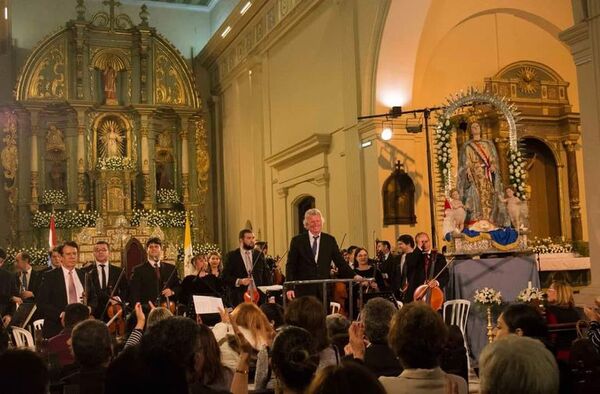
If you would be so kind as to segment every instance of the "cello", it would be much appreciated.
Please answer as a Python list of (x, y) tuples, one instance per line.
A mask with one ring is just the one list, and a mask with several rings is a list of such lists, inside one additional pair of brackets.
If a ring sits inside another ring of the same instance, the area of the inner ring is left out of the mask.
[(108, 299), (100, 318), (102, 320), (105, 314), (109, 319), (107, 326), (109, 330), (109, 333), (117, 337), (124, 337), (126, 329), (123, 304), (120, 300), (115, 298), (115, 293), (119, 286), (125, 272), (123, 268), (115, 284), (112, 288)]
[[(332, 297), (332, 301), (338, 303), (340, 307), (339, 313), (347, 317), (347, 313), (345, 309), (346, 300), (348, 299), (348, 293), (346, 284), (342, 282), (334, 284), (333, 288)], [(332, 262), (332, 278), (337, 278), (337, 271)], [(340, 249), (342, 249), (346, 238), (346, 234), (345, 233), (340, 244)]]
[(449, 259), (445, 266), (433, 278), (433, 273), (435, 270), (435, 264), (438, 252), (435, 250), (431, 250), (431, 261), (429, 269), (430, 270), (424, 284), (417, 287), (413, 294), (413, 301), (422, 301), (428, 304), (435, 310), (439, 310), (442, 308), (444, 301), (444, 293), (438, 285), (432, 285), (432, 282), (437, 281), (437, 279), (443, 271), (447, 269), (454, 260), (454, 258)]

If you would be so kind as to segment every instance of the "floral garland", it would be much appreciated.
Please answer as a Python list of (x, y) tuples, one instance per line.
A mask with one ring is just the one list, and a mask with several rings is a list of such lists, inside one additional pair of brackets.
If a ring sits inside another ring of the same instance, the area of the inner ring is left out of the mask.
[(523, 289), (519, 294), (516, 299), (517, 301), (522, 302), (528, 303), (535, 300), (539, 301), (543, 301), (544, 294), (541, 290), (535, 287), (530, 287), (532, 288), (527, 288)]
[[(203, 255), (205, 256), (212, 252), (215, 252), (221, 254), (221, 250), (217, 244), (209, 243), (193, 243), (192, 248), (193, 252), (193, 256), (199, 255)], [(184, 248), (183, 244), (176, 244), (177, 254), (177, 262), (183, 263), (185, 254), (184, 253)]]
[(66, 204), (67, 200), (67, 196), (63, 190), (55, 189), (51, 189), (49, 190), (44, 190), (41, 197), (41, 203), (46, 204), (59, 205)]
[(174, 189), (166, 189), (162, 188), (157, 190), (156, 197), (157, 199), (157, 203), (162, 204), (168, 203), (175, 204), (180, 203), (180, 199), (177, 193)]
[(526, 197), (526, 183), (525, 179), (526, 175), (526, 171), (525, 167), (526, 163), (521, 151), (517, 148), (518, 149), (509, 149), (508, 157), (509, 159), (509, 182), (514, 191), (515, 196), (522, 200)]
[[(140, 221), (143, 217), (149, 226), (170, 227), (178, 227), (182, 228), (185, 227), (186, 215), (186, 211), (162, 210), (144, 210), (134, 209), (131, 221), (131, 225), (136, 227), (140, 225)], [(194, 223), (193, 211), (188, 211), (191, 225)]]
[[(74, 228), (91, 227), (95, 226), (96, 221), (99, 216), (98, 211), (88, 211), (69, 210), (65, 211), (57, 211), (53, 213), (55, 221), (56, 228)], [(31, 223), (33, 228), (49, 228), (51, 212), (39, 211), (35, 211), (32, 216)]]
[(109, 170), (116, 171), (129, 169), (133, 169), (133, 166), (129, 158), (125, 157), (112, 156), (107, 158), (103, 157), (98, 160), (96, 165), (96, 169), (101, 170)]
[(451, 152), (452, 152), (450, 144), (453, 125), (451, 121), (443, 115), (438, 116), (438, 123), (434, 130), (434, 141), (436, 148), (436, 162), (439, 176), (440, 176), (443, 185), (449, 184), (452, 166), (451, 161)]
[(484, 287), (486, 288), (475, 290), (474, 297), (474, 302), (482, 306), (501, 305), (502, 303), (502, 297), (501, 292), (496, 290), (492, 288)]
[(31, 265), (38, 266), (44, 266), (48, 264), (48, 250), (43, 248), (31, 247), (20, 248), (18, 249), (9, 246), (6, 250), (7, 257), (4, 263), (5, 266), (11, 266), (15, 264), (15, 258), (18, 253), (24, 252), (28, 254), (31, 258)]
[(534, 237), (534, 239), (530, 241), (533, 253), (540, 254), (563, 253), (569, 253), (573, 252), (573, 245), (568, 242), (562, 237), (559, 239), (554, 240), (550, 237), (545, 238), (541, 239)]

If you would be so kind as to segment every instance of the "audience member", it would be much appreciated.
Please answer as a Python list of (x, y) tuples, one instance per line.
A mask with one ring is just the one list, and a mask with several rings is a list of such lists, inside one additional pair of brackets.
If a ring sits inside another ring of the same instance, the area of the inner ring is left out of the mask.
[(88, 394), (103, 394), (105, 381), (106, 369), (113, 355), (111, 340), (108, 329), (105, 323), (99, 320), (92, 320), (81, 321), (73, 328), (71, 340), (73, 352), (75, 360), (80, 367), (78, 371), (64, 378), (63, 381), (65, 392), (76, 392)]
[(368, 341), (364, 355), (364, 363), (377, 377), (384, 376), (397, 376), (402, 372), (402, 368), (397, 358), (388, 343), (388, 337), (391, 321), (398, 309), (388, 300), (383, 298), (373, 298), (367, 302), (361, 313), (365, 335)]
[[(546, 319), (548, 324), (558, 324), (575, 323), (580, 320), (581, 316), (575, 306), (573, 295), (573, 290), (571, 286), (564, 282), (558, 281), (553, 281), (547, 291), (548, 301), (548, 305), (546, 309)], [(570, 331), (562, 331), (551, 335), (550, 340), (553, 346), (557, 359), (568, 363), (570, 352), (571, 343), (578, 337), (574, 329)]]
[(29, 350), (23, 349), (10, 349), (0, 356), (0, 372), (1, 392), (4, 394), (46, 394), (48, 391), (49, 377), (47, 367), (41, 358), (35, 353)]
[(541, 340), (545, 340), (547, 336), (547, 327), (543, 318), (536, 308), (530, 305), (522, 303), (518, 303), (508, 305), (499, 316), (497, 320), (497, 326), (495, 332), (495, 338), (498, 339), (513, 333), (522, 336), (532, 337)]
[(448, 373), (460, 376), (468, 382), (468, 377), (469, 373), (468, 368), (468, 356), (463, 335), (460, 329), (457, 325), (452, 325), (448, 327), (448, 339), (444, 347), (444, 350), (441, 357), (440, 367), (447, 373)]
[(326, 316), (326, 320), (327, 332), (332, 344), (336, 349), (338, 353), (342, 354), (349, 341), (348, 333), (348, 329), (350, 326), (350, 321), (344, 316), (338, 313)]
[(307, 391), (307, 394), (361, 394), (365, 393), (374, 394), (386, 394), (384, 387), (370, 371), (361, 365), (353, 362), (345, 362), (338, 366), (329, 366), (318, 371), (318, 373)]
[(221, 362), (221, 352), (219, 346), (211, 329), (203, 324), (199, 324), (199, 333), (200, 347), (202, 350), (201, 356), (196, 360), (199, 379), (199, 383), (211, 389), (222, 391), (229, 391), (233, 377), (233, 371), (223, 366)]
[(549, 394), (558, 393), (559, 387), (558, 368), (553, 356), (540, 341), (511, 334), (505, 336), (486, 346), (479, 357), (480, 375), (480, 392), (486, 394), (522, 393), (533, 394)]
[(139, 344), (143, 335), (144, 327), (150, 328), (151, 327), (160, 321), (172, 316), (174, 316), (169, 309), (162, 307), (154, 307), (152, 303), (149, 303), (151, 309), (146, 322), (146, 318), (144, 314), (142, 305), (138, 302), (135, 306), (134, 311), (136, 318), (136, 324), (129, 336), (124, 347), (127, 348)]
[(285, 312), (285, 321), (287, 325), (291, 325), (303, 328), (311, 333), (319, 354), (319, 369), (329, 365), (337, 365), (340, 361), (340, 354), (335, 347), (331, 345), (327, 332), (326, 317), (322, 304), (315, 296), (303, 296), (295, 299), (289, 303)]
[(414, 302), (404, 306), (392, 319), (388, 340), (391, 347), (399, 358), (401, 364), (404, 369), (398, 377), (380, 377), (381, 382), (389, 394), (410, 393), (438, 393), (443, 394), (454, 391), (459, 394), (466, 394), (468, 390), (466, 381), (459, 376), (444, 373), (440, 367), (439, 361), (448, 337), (448, 331), (440, 315), (427, 304)]
[(283, 393), (288, 394), (299, 393), (304, 393), (311, 382), (319, 364), (319, 359), (318, 350), (312, 334), (303, 328), (298, 327), (288, 326), (280, 331), (274, 341), (272, 349), (272, 365), (273, 371), (282, 386)]
[(68, 344), (73, 328), (79, 323), (89, 318), (90, 316), (90, 311), (88, 307), (80, 303), (74, 303), (66, 306), (64, 312), (61, 322), (64, 328), (59, 334), (53, 337), (48, 340), (47, 349), (50, 357), (55, 357), (58, 362), (58, 366), (62, 368), (68, 365), (73, 364), (74, 358), (69, 345)]
[(284, 323), (284, 311), (282, 306), (276, 303), (265, 303), (260, 306), (261, 310), (265, 315), (275, 330), (278, 330)]

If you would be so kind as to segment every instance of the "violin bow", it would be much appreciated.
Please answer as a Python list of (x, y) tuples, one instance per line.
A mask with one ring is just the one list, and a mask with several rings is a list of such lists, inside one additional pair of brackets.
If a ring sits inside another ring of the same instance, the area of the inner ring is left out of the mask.
[[(112, 289), (109, 297), (101, 315), (100, 314), (100, 319), (104, 319), (103, 318), (107, 310), (110, 303), (110, 301), (114, 299), (114, 295), (120, 283), (125, 272), (125, 269), (122, 269), (117, 280), (117, 281)], [(109, 267), (110, 269), (110, 264)]]

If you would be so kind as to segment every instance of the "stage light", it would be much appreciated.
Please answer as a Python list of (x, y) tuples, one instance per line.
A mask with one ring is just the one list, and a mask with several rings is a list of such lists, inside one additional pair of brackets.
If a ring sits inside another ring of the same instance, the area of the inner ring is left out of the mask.
[(393, 135), (393, 131), (391, 127), (389, 126), (385, 126), (381, 132), (380, 136), (383, 141), (390, 141)]
[(242, 15), (244, 15), (251, 6), (252, 6), (252, 2), (248, 1), (241, 10), (240, 13)]
[(402, 107), (400, 106), (393, 106), (389, 111), (389, 116), (393, 118), (396, 118), (401, 116), (402, 114)]
[(370, 140), (366, 141), (361, 143), (361, 148), (366, 148), (372, 145), (372, 141)]

